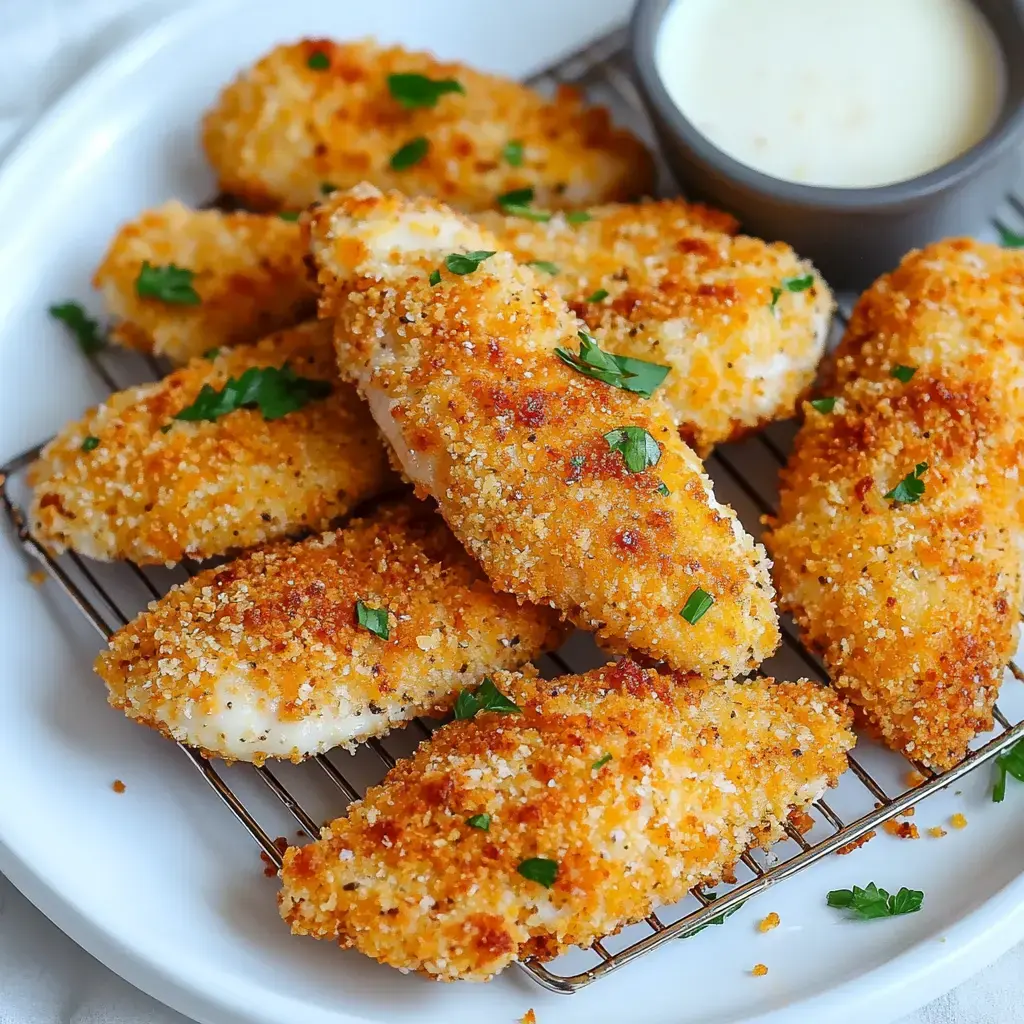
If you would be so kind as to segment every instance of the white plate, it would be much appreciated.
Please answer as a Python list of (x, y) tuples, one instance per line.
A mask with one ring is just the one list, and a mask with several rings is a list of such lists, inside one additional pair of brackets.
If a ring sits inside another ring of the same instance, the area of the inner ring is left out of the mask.
[[(255, 846), (175, 748), (108, 709), (89, 667), (98, 639), (52, 585), (32, 587), (24, 558), (7, 542), (0, 545), (0, 648), (4, 655), (0, 703), (0, 868), (49, 917), (116, 972), (184, 1013), (210, 1023), (337, 1024), (356, 1021), (511, 1022), (533, 1006), (541, 1024), (633, 1020), (673, 1022), (890, 1020), (956, 983), (1024, 936), (1024, 786), (1013, 786), (1006, 804), (991, 805), (987, 769), (966, 780), (962, 795), (940, 794), (917, 810), (921, 830), (963, 810), (971, 826), (944, 839), (901, 842), (884, 835), (847, 858), (833, 858), (744, 908), (726, 926), (675, 942), (572, 998), (549, 995), (514, 970), (488, 986), (442, 986), (396, 973), (328, 945), (291, 938), (275, 913), (275, 882), (263, 878)], [(88, 294), (89, 275), (117, 223), (174, 194), (199, 201), (214, 187), (196, 144), (198, 116), (224, 82), (272, 43), (304, 34), (351, 36), (372, 33), (514, 75), (527, 74), (623, 19), (627, 0), (522, 0), (502, 6), (479, 0), (384, 0), (348, 5), (323, 0), (203, 5), (158, 26), (89, 76), (28, 137), (0, 174), (0, 452), (6, 457), (44, 437), (103, 393), (45, 310), (49, 301)], [(868, 924), (851, 923), (822, 905), (827, 889), (869, 882), (926, 889), (925, 909), (916, 916)], [(782, 927), (762, 936), (755, 924), (770, 909), (781, 913)], [(764, 979), (748, 973), (757, 961), (770, 966)], [(115, 777), (127, 782), (124, 796), (110, 791)]]

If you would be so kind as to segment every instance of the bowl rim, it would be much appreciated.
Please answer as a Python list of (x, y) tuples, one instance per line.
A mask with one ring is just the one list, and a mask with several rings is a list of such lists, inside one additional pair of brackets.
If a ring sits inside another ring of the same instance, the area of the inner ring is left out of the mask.
[[(885, 185), (856, 188), (808, 185), (775, 177), (740, 162), (716, 146), (686, 117), (668, 94), (658, 67), (657, 43), (662, 23), (670, 6), (688, 0), (638, 0), (629, 25), (629, 52), (642, 98), (656, 121), (667, 125), (696, 159), (709, 166), (716, 174), (747, 191), (766, 195), (776, 202), (827, 212), (871, 212), (911, 206), (952, 189), (1000, 159), (1024, 137), (1024, 100), (980, 140), (959, 156), (935, 169), (906, 180)], [(1013, 11), (1024, 39), (1024, 12), (1020, 5), (1013, 5)], [(1010, 59), (1005, 39), (997, 34), (997, 39), (1008, 66)]]

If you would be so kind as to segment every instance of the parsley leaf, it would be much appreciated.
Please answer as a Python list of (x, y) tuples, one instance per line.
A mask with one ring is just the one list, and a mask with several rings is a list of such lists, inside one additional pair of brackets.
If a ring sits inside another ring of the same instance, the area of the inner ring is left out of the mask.
[(662, 496), (670, 496), (671, 492), (666, 484), (662, 480), (655, 491)]
[(784, 278), (781, 283), (781, 287), (771, 287), (771, 293), (772, 299), (769, 307), (774, 311), (781, 296), (784, 290), (792, 293), (796, 293), (804, 291), (812, 287), (814, 283), (814, 277), (811, 273), (802, 277), (792, 278)]
[(502, 156), (507, 163), (511, 166), (517, 167), (522, 165), (524, 158), (524, 144), (519, 140), (510, 140), (505, 146), (502, 151)]
[(277, 216), (283, 220), (290, 222), (297, 222), (300, 215), (300, 211), (280, 211)]
[(487, 812), (473, 815), (466, 819), (466, 824), (471, 827), (487, 832), (489, 829), (491, 817)]
[(819, 412), (824, 414), (831, 413), (833, 410), (837, 399), (834, 395), (810, 400), (811, 406)]
[(1005, 248), (1019, 248), (1024, 247), (1024, 235), (1016, 233), (1001, 225), (998, 225), (1001, 243)]
[(495, 254), (495, 251), (486, 251), (478, 250), (465, 253), (453, 253), (446, 256), (444, 263), (447, 269), (453, 273), (461, 276), (469, 274), (477, 270), (480, 264)]
[(310, 54), (307, 60), (307, 65), (310, 69), (319, 71), (326, 70), (330, 67), (330, 60), (326, 53), (320, 50), (316, 50)]
[(441, 275), (439, 269), (434, 269), (429, 276), (429, 284), (433, 287), (441, 283)]
[(602, 288), (596, 290), (583, 301), (590, 303), (596, 303), (601, 302), (608, 297), (609, 293), (606, 289)]
[(998, 756), (995, 762), (997, 776), (993, 791), (993, 802), (1002, 802), (1005, 797), (1007, 776), (1011, 775), (1019, 781), (1024, 782), (1024, 738)]
[(771, 288), (771, 292), (772, 300), (771, 298), (770, 308), (774, 311), (777, 305), (778, 301), (782, 294), (782, 289), (774, 286)]
[(213, 420), (241, 408), (258, 408), (266, 420), (275, 420), (304, 407), (310, 400), (326, 398), (333, 389), (328, 381), (299, 377), (287, 363), (282, 367), (250, 367), (238, 378), (230, 378), (219, 391), (209, 384), (204, 384), (194, 402), (174, 415), (174, 419), (190, 421)]
[(201, 299), (192, 284), (195, 275), (193, 271), (178, 267), (172, 263), (165, 266), (153, 266), (148, 261), (144, 261), (135, 282), (136, 294), (142, 298), (155, 298), (168, 303), (183, 305), (200, 305)]
[(561, 360), (579, 373), (613, 387), (639, 394), (649, 399), (669, 373), (669, 367), (603, 351), (592, 336), (584, 331), (579, 331), (580, 351), (578, 355), (562, 347), (555, 348), (555, 353)]
[(612, 450), (620, 452), (627, 469), (632, 473), (639, 473), (656, 465), (661, 459), (661, 449), (658, 443), (646, 429), (634, 426), (627, 426), (615, 429), (603, 435)]
[(865, 888), (854, 886), (852, 890), (832, 890), (827, 895), (827, 905), (834, 908), (850, 910), (855, 916), (863, 920), (867, 920), (913, 913), (921, 909), (924, 897), (924, 892), (902, 888), (894, 896), (884, 889), (879, 888), (872, 882)]
[(457, 80), (451, 79), (435, 80), (418, 73), (394, 73), (388, 75), (388, 86), (390, 94), (404, 109), (433, 108), (442, 96), (449, 93), (465, 94), (465, 89)]
[(215, 359), (219, 356), (221, 350), (219, 346), (208, 349), (202, 353), (203, 357), (211, 361)]
[(579, 210), (581, 211), (570, 211), (565, 214), (566, 222), (572, 225), (580, 224), (591, 220), (592, 218), (591, 214), (586, 211)]
[(421, 162), (426, 156), (430, 148), (429, 140), (425, 137), (421, 136), (409, 141), (399, 148), (390, 159), (390, 166), (395, 171), (407, 169)]
[(680, 614), (689, 624), (693, 625), (714, 605), (714, 598), (698, 586), (689, 596)]
[(552, 275), (559, 274), (559, 269), (558, 265), (552, 262), (543, 260), (528, 261), (527, 265)]
[(94, 354), (106, 346), (106, 339), (98, 322), (89, 317), (80, 303), (69, 301), (64, 303), (50, 306), (48, 310), (50, 316), (64, 324), (75, 336), (81, 351), (88, 356)]
[(913, 377), (917, 371), (917, 367), (912, 367), (901, 364), (897, 364), (890, 370), (890, 376), (904, 383), (908, 383)]
[(929, 468), (927, 462), (917, 463), (914, 471), (906, 475), (893, 489), (886, 493), (884, 497), (900, 504), (915, 504), (925, 492), (925, 486), (921, 479), (925, 471)]
[(368, 606), (361, 600), (356, 600), (355, 607), (357, 624), (361, 626), (381, 639), (389, 640), (389, 631), (388, 610), (384, 608), (373, 608)]
[(524, 860), (518, 865), (517, 870), (520, 875), (529, 880), (537, 882), (547, 888), (551, 887), (556, 879), (558, 871), (558, 862), (545, 858), (534, 857)]
[(550, 221), (552, 214), (547, 211), (534, 209), (532, 205), (535, 194), (533, 187), (523, 187), (502, 194), (497, 197), (496, 202), (505, 214), (540, 222)]
[(337, 190), (337, 186), (330, 182), (321, 182), (319, 188), (321, 195), (327, 196)]
[(465, 689), (461, 691), (454, 705), (454, 715), (456, 719), (471, 719), (480, 711), (491, 711), (501, 713), (522, 713), (522, 709), (499, 691), (490, 677), (486, 677), (475, 690)]
[(612, 760), (612, 754), (606, 752), (603, 756), (594, 762), (591, 766), (591, 771), (597, 771)]
[(83, 441), (81, 445), (81, 451), (90, 452), (99, 446), (100, 442), (99, 438), (90, 434)]
[[(724, 924), (725, 920), (741, 909), (747, 900), (741, 900), (740, 902), (728, 910), (717, 916), (710, 919), (708, 922), (680, 935), (680, 938), (689, 938), (697, 934), (712, 925), (717, 926)], [(704, 894), (711, 903), (719, 898), (718, 894), (711, 892)]]

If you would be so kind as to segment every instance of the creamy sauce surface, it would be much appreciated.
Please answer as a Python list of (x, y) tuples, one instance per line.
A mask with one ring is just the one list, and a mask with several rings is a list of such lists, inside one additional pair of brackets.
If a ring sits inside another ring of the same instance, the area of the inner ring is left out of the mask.
[(665, 15), (655, 51), (658, 68), (673, 102), (712, 143), (738, 161), (780, 179), (826, 187), (872, 187), (910, 179), (951, 161), (983, 138), (996, 121), (1004, 95), (1005, 71), (1001, 49), (988, 23), (969, 0), (677, 0)]

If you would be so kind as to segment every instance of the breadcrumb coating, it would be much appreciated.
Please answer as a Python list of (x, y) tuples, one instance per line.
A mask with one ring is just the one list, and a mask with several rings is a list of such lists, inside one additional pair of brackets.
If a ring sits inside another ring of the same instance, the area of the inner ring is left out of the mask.
[[(779, 514), (767, 536), (782, 607), (792, 612), (810, 645), (822, 652), (835, 686), (853, 702), (865, 724), (894, 749), (933, 767), (946, 768), (963, 758), (973, 736), (992, 727), (992, 709), (1005, 667), (1016, 647), (1022, 593), (1021, 562), (1024, 546), (1019, 471), (1024, 445), (1019, 416), (1022, 377), (1019, 360), (1024, 313), (1017, 290), (1024, 281), (1024, 255), (1018, 254), (1013, 272), (1006, 252), (955, 240), (910, 255), (898, 271), (876, 283), (859, 303), (837, 361), (838, 397), (833, 412), (824, 414), (807, 405), (805, 422), (783, 475)], [(885, 496), (922, 463), (924, 492), (915, 503), (899, 503)], [(899, 365), (915, 369), (907, 383), (890, 375)]]
[(477, 217), (520, 262), (544, 261), (557, 270), (550, 280), (606, 350), (672, 367), (662, 392), (683, 437), (703, 456), (716, 444), (740, 437), (773, 420), (792, 416), (802, 394), (811, 387), (826, 341), (834, 303), (828, 287), (807, 261), (800, 260), (788, 245), (735, 235), (736, 223), (729, 215), (678, 200), (593, 207), (588, 221), (575, 225), (559, 215), (544, 223), (490, 212)]
[[(655, 169), (649, 153), (631, 133), (613, 127), (607, 109), (586, 106), (579, 92), (563, 85), (551, 101), (513, 81), (398, 47), (382, 47), (372, 40), (338, 43), (325, 39), (306, 39), (274, 48), (224, 90), (203, 121), (203, 147), (218, 176), (220, 188), (258, 209), (302, 208), (333, 188), (346, 189), (366, 180), (411, 194), (433, 195), (465, 211), (491, 208), (500, 194), (532, 186), (538, 204), (550, 208), (569, 208), (632, 198), (652, 191)], [(420, 74), (434, 81), (455, 80), (464, 91), (444, 93), (434, 105), (407, 109), (389, 92), (389, 74)], [(420, 138), (430, 145), (425, 157), (402, 170), (390, 163), (401, 147)], [(522, 156), (509, 158), (508, 144), (520, 143)]]
[[(191, 209), (173, 200), (144, 214), (120, 228), (93, 279), (115, 321), (110, 338), (120, 344), (182, 363), (213, 348), (253, 343), (272, 331), (294, 325), (313, 312), (316, 298), (303, 261), (305, 255), (297, 223), (249, 213)], [(198, 305), (177, 304), (136, 294), (136, 282), (144, 261), (155, 267), (173, 265), (193, 272), (192, 285), (202, 300)]]
[[(734, 676), (759, 664), (779, 642), (767, 561), (730, 509), (717, 503), (700, 461), (679, 438), (664, 402), (606, 386), (571, 369), (554, 354), (555, 346), (578, 347), (576, 318), (536, 272), (503, 251), (485, 260), (471, 273), (455, 274), (444, 266), (446, 254), (498, 248), (495, 238), (432, 199), (411, 200), (364, 186), (337, 196), (308, 216), (322, 291), (321, 316), (335, 317), (335, 343), (343, 374), (358, 384), (399, 463), (423, 495), (432, 494), (452, 529), (498, 587), (535, 603), (549, 603), (617, 649), (631, 647), (679, 668), (718, 678)], [(624, 426), (646, 431), (658, 458), (656, 465), (634, 472), (604, 435)], [(693, 624), (681, 611), (699, 588), (715, 603)]]
[[(95, 667), (108, 686), (110, 702), (131, 718), (213, 756), (260, 763), (267, 757), (301, 758), (379, 735), (421, 713), (447, 710), (460, 690), (495, 668), (518, 668), (565, 638), (555, 614), (494, 592), (480, 570), (428, 506), (411, 499), (385, 507), (338, 530), (296, 543), (287, 542), (249, 552), (229, 564), (203, 572), (173, 590), (113, 636)], [(387, 640), (357, 623), (355, 601), (387, 612)]]
[[(533, 955), (544, 960), (613, 932), (680, 898), (695, 884), (717, 881), (751, 843), (769, 844), (779, 838), (789, 808), (809, 804), (839, 779), (854, 741), (848, 711), (834, 693), (806, 681), (776, 684), (771, 680), (716, 683), (644, 670), (628, 660), (590, 673), (543, 682), (532, 672), (495, 674), (496, 685), (522, 709), (522, 714), (483, 713), (446, 725), (309, 845), (285, 852), (280, 911), (295, 933), (330, 939), (393, 966), (448, 980), (487, 980), (514, 960)], [(519, 873), (519, 865), (533, 857), (556, 862), (556, 876), (550, 888)], [(489, 814), (487, 830), (467, 824), (468, 817)]]
[[(197, 359), (162, 380), (122, 390), (61, 431), (31, 468), (29, 479), (34, 491), (30, 515), (34, 535), (56, 554), (68, 549), (99, 560), (127, 559), (142, 565), (212, 557), (284, 536), (324, 528), (368, 498), (397, 486), (371, 417), (353, 388), (337, 379), (329, 325), (313, 322), (270, 336), (256, 345), (226, 350), (213, 359)], [(178, 421), (172, 417), (195, 400), (205, 384), (217, 389), (250, 367), (280, 367), (287, 363), (299, 376), (332, 382), (332, 393), (278, 419), (266, 420), (258, 409), (238, 409), (211, 421)]]

